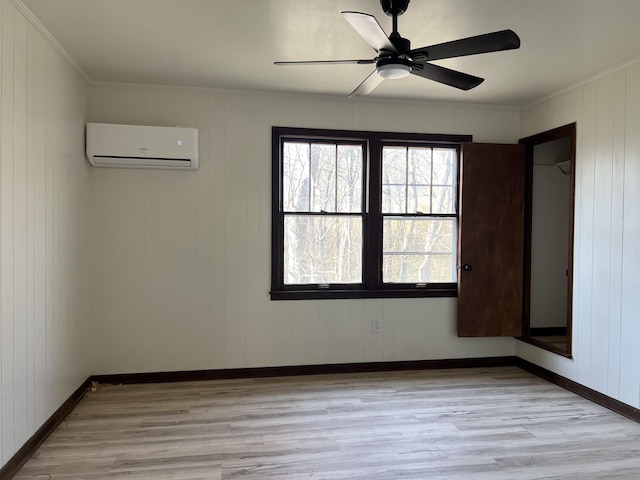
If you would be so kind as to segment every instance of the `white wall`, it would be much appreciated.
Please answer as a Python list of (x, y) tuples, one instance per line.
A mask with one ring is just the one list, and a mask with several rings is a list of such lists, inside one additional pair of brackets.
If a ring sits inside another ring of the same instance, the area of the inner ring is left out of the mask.
[[(473, 134), (476, 141), (516, 142), (519, 130), (519, 111), (508, 109), (358, 100), (209, 90), (98, 86), (90, 88), (88, 121), (161, 125), (192, 125), (200, 129), (201, 167), (198, 172), (116, 170), (94, 169), (95, 269), (103, 284), (94, 301), (100, 313), (95, 344), (99, 360), (96, 373), (108, 373), (334, 363), (513, 355), (514, 339), (458, 339), (455, 332), (456, 299), (399, 299), (296, 301), (270, 301), (271, 126), (286, 126)], [(383, 334), (371, 334), (371, 318), (383, 319)]]
[(0, 387), (0, 466), (4, 464), (80, 384), (93, 371), (89, 361), (91, 331), (89, 294), (91, 288), (89, 236), (82, 233), (90, 231), (89, 168), (83, 158), (83, 128), (85, 109), (86, 84), (47, 40), (10, 0), (0, 0), (0, 103), (1, 107), (0, 128)]
[[(568, 266), (569, 222), (571, 189), (570, 184), (570, 176), (563, 173), (552, 162), (536, 163), (539, 156), (545, 154), (534, 147), (534, 158), (532, 188), (531, 278), (530, 317), (531, 328), (550, 327), (567, 327), (567, 289), (568, 285), (566, 273)], [(569, 158), (570, 152), (565, 158)]]
[(577, 121), (577, 134), (573, 324), (573, 360), (560, 357), (518, 341), (517, 354), (522, 357), (598, 391), (636, 407), (640, 407), (640, 324), (638, 310), (638, 293), (640, 289), (640, 208), (640, 71), (640, 63), (637, 62), (522, 110), (522, 137)]

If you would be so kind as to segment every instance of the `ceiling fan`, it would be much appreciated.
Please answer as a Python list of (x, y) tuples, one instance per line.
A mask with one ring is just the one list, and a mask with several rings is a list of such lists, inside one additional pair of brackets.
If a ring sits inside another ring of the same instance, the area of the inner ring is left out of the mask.
[(435, 60), (514, 49), (520, 48), (520, 39), (516, 33), (511, 30), (504, 30), (419, 48), (411, 49), (410, 41), (399, 34), (397, 29), (398, 17), (406, 11), (410, 0), (380, 0), (383, 11), (393, 19), (392, 32), (388, 37), (373, 15), (358, 12), (344, 11), (342, 15), (365, 41), (376, 51), (377, 56), (372, 59), (346, 60), (296, 61), (274, 62), (275, 65), (325, 65), (348, 64), (375, 64), (376, 68), (348, 97), (366, 95), (371, 92), (385, 79), (393, 79), (402, 78), (412, 74), (463, 90), (469, 90), (479, 85), (485, 79), (430, 63)]

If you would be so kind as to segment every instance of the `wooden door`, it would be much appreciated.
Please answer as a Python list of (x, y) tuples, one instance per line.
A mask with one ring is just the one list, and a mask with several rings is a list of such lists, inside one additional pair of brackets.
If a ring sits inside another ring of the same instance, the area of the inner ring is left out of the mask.
[(522, 332), (523, 258), (524, 238), (525, 152), (523, 145), (505, 145), (464, 143), (461, 160), (459, 239), (458, 244), (458, 336), (520, 336)]

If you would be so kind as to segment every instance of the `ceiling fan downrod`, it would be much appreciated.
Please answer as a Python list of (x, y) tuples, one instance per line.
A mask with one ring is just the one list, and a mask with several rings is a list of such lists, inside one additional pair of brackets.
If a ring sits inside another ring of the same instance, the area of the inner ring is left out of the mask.
[(392, 33), (388, 36), (391, 42), (401, 55), (407, 52), (411, 49), (409, 40), (401, 37), (398, 31), (398, 16), (404, 14), (409, 5), (410, 0), (380, 0), (381, 6), (385, 14), (392, 17)]

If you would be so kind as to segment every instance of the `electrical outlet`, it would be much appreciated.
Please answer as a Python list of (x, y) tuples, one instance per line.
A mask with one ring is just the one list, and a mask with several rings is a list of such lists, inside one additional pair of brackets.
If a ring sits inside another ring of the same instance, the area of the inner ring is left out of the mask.
[(382, 323), (381, 319), (376, 318), (372, 318), (374, 319), (371, 319), (371, 323), (372, 333), (376, 334), (378, 333), (382, 333)]

